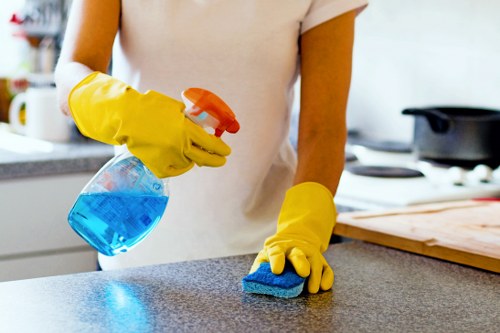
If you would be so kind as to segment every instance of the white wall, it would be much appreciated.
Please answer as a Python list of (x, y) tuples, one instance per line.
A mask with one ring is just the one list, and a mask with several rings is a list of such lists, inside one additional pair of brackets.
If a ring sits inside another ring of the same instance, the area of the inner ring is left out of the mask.
[(348, 112), (348, 127), (362, 130), (368, 136), (376, 139), (387, 140), (412, 141), (413, 119), (408, 116), (401, 116), (401, 110), (407, 107), (446, 104), (491, 107), (500, 109), (500, 0), (370, 0), (370, 5), (357, 19), (353, 77)]
[(0, 3), (0, 77), (13, 75), (18, 68), (21, 62), (22, 53), (21, 50), (21, 44), (26, 47), (26, 43), (17, 38), (13, 38), (11, 34), (11, 28), (9, 22), (11, 15), (22, 7), (24, 3), (24, 0), (1, 0)]

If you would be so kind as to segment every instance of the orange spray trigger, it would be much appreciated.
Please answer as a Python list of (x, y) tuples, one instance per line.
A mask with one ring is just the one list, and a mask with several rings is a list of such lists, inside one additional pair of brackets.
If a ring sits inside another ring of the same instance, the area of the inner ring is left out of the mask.
[(219, 137), (226, 131), (230, 133), (235, 133), (239, 130), (240, 126), (234, 114), (228, 105), (219, 97), (215, 94), (207, 90), (199, 88), (190, 88), (182, 92), (182, 97), (186, 108), (185, 112), (188, 117), (196, 123), (203, 127), (211, 127), (215, 129), (215, 136)]

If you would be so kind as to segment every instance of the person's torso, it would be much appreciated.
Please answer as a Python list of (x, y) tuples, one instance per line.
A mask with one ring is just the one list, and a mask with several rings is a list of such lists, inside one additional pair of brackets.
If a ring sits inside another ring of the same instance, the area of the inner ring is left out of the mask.
[(163, 219), (149, 237), (132, 251), (114, 258), (101, 258), (101, 265), (105, 268), (139, 265), (256, 252), (265, 240), (275, 229), (275, 223), (285, 191), (291, 186), (296, 162), (295, 154), (288, 140), (289, 122), (293, 90), (298, 72), (298, 44), (301, 20), (305, 16), (311, 1), (307, 0), (122, 0), (121, 27), (114, 47), (113, 74), (140, 91), (155, 90), (180, 100), (181, 91), (189, 87), (201, 87), (215, 92), (232, 108), (241, 126), (237, 134), (224, 134), (222, 139), (233, 148), (225, 166), (218, 168), (195, 168), (185, 174), (170, 180), (171, 197)]

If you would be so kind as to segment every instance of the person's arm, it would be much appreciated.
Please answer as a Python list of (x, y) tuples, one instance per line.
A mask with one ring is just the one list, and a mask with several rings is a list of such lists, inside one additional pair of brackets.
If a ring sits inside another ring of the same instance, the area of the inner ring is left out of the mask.
[(73, 0), (60, 57), (55, 72), (55, 79), (58, 90), (58, 97), (61, 109), (66, 115), (71, 115), (68, 106), (68, 97), (71, 90), (82, 80), (91, 73), (95, 71), (106, 73), (110, 62), (113, 43), (119, 27), (120, 13), (120, 0)]
[(302, 83), (298, 149), (299, 162), (293, 186), (287, 192), (278, 219), (276, 233), (265, 241), (264, 246), (255, 259), (250, 272), (255, 272), (262, 262), (269, 262), (273, 274), (281, 274), (287, 261), (292, 264), (297, 274), (308, 279), (307, 289), (311, 293), (332, 288), (335, 274), (322, 254), (328, 247), (336, 219), (336, 211), (333, 199), (344, 164), (344, 148), (346, 137), (345, 112), (350, 82), (354, 19), (356, 13), (352, 11), (319, 25), (304, 34), (301, 41), (301, 69)]
[(346, 109), (351, 77), (352, 52), (356, 11), (351, 11), (324, 23), (304, 33), (301, 40), (301, 99), (298, 144), (298, 165), (294, 183), (298, 184), (304, 182), (317, 182), (325, 186), (335, 195), (340, 177), (344, 166), (344, 153), (346, 138)]

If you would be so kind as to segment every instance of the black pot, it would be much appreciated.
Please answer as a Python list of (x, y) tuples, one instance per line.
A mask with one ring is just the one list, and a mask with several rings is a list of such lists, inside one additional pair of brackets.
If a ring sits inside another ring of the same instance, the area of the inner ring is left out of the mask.
[(479, 164), (485, 164), (495, 168), (500, 164), (500, 111), (474, 108), (454, 107), (432, 107), (428, 108), (416, 108), (406, 109), (401, 112), (405, 115), (415, 115), (414, 136), (414, 147), (419, 158), (431, 160), (438, 162), (460, 166), (472, 167)]

